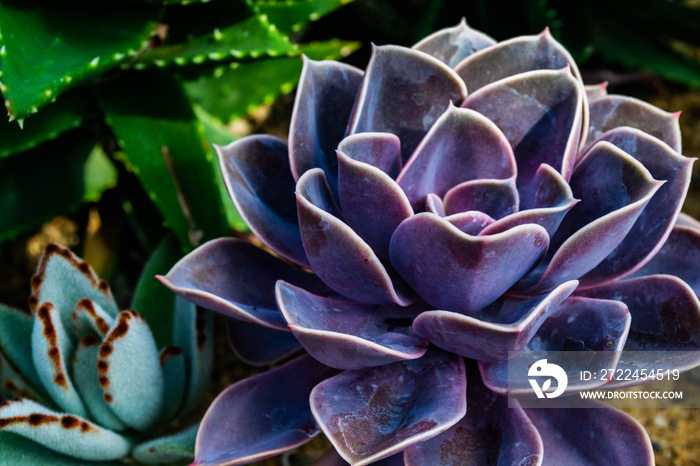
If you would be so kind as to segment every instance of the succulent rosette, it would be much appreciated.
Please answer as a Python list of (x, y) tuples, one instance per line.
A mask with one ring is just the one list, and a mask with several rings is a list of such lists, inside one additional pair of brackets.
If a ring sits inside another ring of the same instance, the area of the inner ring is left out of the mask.
[[(259, 366), (279, 361), (303, 347), (309, 354), (229, 387), (211, 406), (198, 433), (195, 465), (243, 464), (290, 450), (322, 431), (334, 446), (317, 464), (455, 465), (460, 464), (653, 464), (652, 444), (641, 425), (623, 412), (591, 402), (588, 409), (508, 409), (507, 359), (509, 351), (697, 350), (700, 343), (698, 224), (679, 213), (689, 185), (692, 160), (682, 156), (678, 117), (633, 98), (607, 94), (604, 85), (584, 86), (573, 58), (548, 32), (497, 42), (463, 23), (437, 32), (410, 48), (391, 45), (375, 47), (365, 72), (343, 63), (305, 60), (292, 117), (289, 141), (266, 135), (248, 136), (218, 150), (227, 185), (236, 207), (265, 248), (235, 239), (215, 239), (186, 256), (161, 280), (180, 297), (231, 317), (228, 334), (240, 359)], [(688, 369), (700, 360), (664, 358), (669, 368)]]
[[(32, 315), (0, 305), (0, 398), (0, 437), (0, 465), (83, 465), (127, 459), (132, 463), (158, 464), (191, 459), (197, 426), (158, 438), (170, 421), (196, 404), (205, 390), (211, 368), (213, 322), (209, 314), (178, 297), (160, 303), (166, 313), (173, 313), (173, 344), (158, 350), (152, 331), (142, 316), (134, 310), (120, 311), (106, 282), (99, 279), (90, 266), (67, 249), (57, 245), (50, 245), (43, 254), (36, 274), (31, 281), (32, 293), (29, 300)], [(140, 286), (141, 297), (148, 287)]]

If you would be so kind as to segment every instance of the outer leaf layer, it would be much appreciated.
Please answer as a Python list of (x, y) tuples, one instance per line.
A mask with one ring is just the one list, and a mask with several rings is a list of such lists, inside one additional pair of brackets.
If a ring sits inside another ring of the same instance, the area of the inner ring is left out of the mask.
[(691, 287), (696, 295), (700, 295), (700, 274), (698, 274), (697, 265), (700, 261), (700, 231), (692, 227), (682, 226), (678, 221), (660, 251), (643, 267), (631, 276), (636, 277), (659, 274), (670, 275), (679, 277)]
[(254, 135), (240, 139), (225, 147), (216, 147), (227, 188), (237, 209), (252, 231), (270, 248), (282, 256), (300, 265), (308, 267), (308, 261), (301, 239), (293, 195), (295, 183), (289, 168), (288, 160), (287, 145), (283, 140), (269, 135)]
[(308, 402), (309, 393), (317, 383), (335, 372), (322, 365), (309, 356), (302, 356), (280, 367), (238, 382), (222, 392), (210, 406), (201, 424), (197, 438), (194, 465), (238, 465), (273, 456), (301, 445), (317, 434), (319, 430), (311, 414)]
[(319, 384), (311, 393), (311, 405), (315, 418), (340, 455), (354, 466), (366, 465), (434, 436), (456, 423), (466, 413), (466, 382), (464, 364), (462, 358), (437, 350), (433, 350), (420, 359), (395, 363), (370, 369), (345, 372)]
[(295, 267), (248, 243), (233, 239), (226, 238), (212, 241), (202, 246), (179, 261), (165, 277), (158, 277), (166, 286), (180, 296), (196, 304), (242, 321), (280, 330), (287, 330), (286, 323), (277, 309), (274, 299), (274, 287), (277, 280), (281, 279), (301, 286), (306, 289), (320, 291), (326, 288), (316, 276)]
[(594, 464), (607, 465), (632, 464), (642, 466), (654, 465), (654, 455), (649, 437), (640, 423), (624, 412), (611, 407), (604, 407), (602, 403), (590, 400), (591, 408), (583, 409), (525, 409), (526, 413), (536, 428), (542, 439), (544, 447), (543, 466), (552, 466), (566, 464)]
[(602, 135), (601, 140), (608, 141), (626, 152), (644, 165), (655, 179), (667, 181), (654, 195), (622, 243), (593, 270), (582, 279), (583, 286), (614, 280), (630, 273), (653, 257), (667, 239), (679, 213), (689, 186), (693, 159), (682, 157), (660, 141), (640, 131), (629, 128), (618, 128)]
[(467, 398), (469, 402), (468, 414), (459, 422), (443, 433), (431, 439), (408, 448), (404, 454), (406, 466), (434, 465), (438, 466), (483, 465), (509, 466), (514, 465), (536, 465), (541, 461), (543, 454), (542, 440), (536, 429), (519, 406), (509, 406), (509, 402), (503, 397), (491, 391), (483, 385), (475, 367), (468, 374)]
[(265, 366), (274, 363), (291, 355), (300, 350), (301, 346), (293, 333), (278, 330), (252, 324), (248, 324), (236, 319), (228, 319), (227, 326), (229, 344), (237, 357), (247, 364), (255, 366)]
[(552, 240), (552, 247), (548, 254), (552, 258), (542, 263), (517, 287), (527, 289), (529, 293), (550, 289), (565, 280), (576, 279), (591, 270), (616, 248), (628, 233), (648, 203), (663, 183), (653, 179), (645, 167), (625, 153), (608, 142), (602, 141), (596, 145), (577, 167), (570, 184), (574, 195), (582, 199), (565, 218)]

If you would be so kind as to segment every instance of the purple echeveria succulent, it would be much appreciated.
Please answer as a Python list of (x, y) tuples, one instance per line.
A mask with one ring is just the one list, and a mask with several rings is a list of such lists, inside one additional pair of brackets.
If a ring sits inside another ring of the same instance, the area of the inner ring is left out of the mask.
[(106, 282), (99, 279), (89, 265), (61, 246), (51, 244), (43, 254), (36, 274), (31, 281), (32, 294), (29, 299), (32, 316), (0, 304), (0, 397), (6, 401), (0, 401), (0, 463), (18, 465), (52, 464), (79, 465), (130, 458), (140, 463), (157, 464), (191, 458), (197, 426), (167, 437), (153, 439), (171, 420), (197, 403), (204, 391), (211, 367), (213, 322), (208, 313), (177, 297), (161, 306), (174, 306), (173, 344), (159, 351), (148, 323), (134, 310), (120, 311)]
[[(464, 24), (437, 32), (412, 47), (375, 46), (366, 71), (335, 62), (305, 60), (287, 141), (265, 135), (248, 136), (218, 150), (226, 182), (236, 207), (260, 240), (277, 255), (236, 239), (215, 239), (185, 257), (161, 280), (180, 296), (231, 317), (229, 331), (234, 349), (243, 360), (259, 366), (277, 361), (303, 347), (309, 354), (229, 387), (210, 407), (198, 435), (195, 465), (242, 464), (292, 449), (323, 430), (335, 448), (317, 464), (455, 465), (460, 464), (652, 464), (650, 440), (636, 420), (613, 408), (548, 410), (507, 408), (506, 361), (510, 350), (696, 350), (700, 348), (700, 279), (696, 259), (700, 254), (699, 225), (679, 214), (689, 184), (692, 160), (680, 155), (679, 117), (632, 98), (606, 94), (604, 86), (584, 86), (574, 60), (547, 31), (498, 43)], [(687, 369), (700, 361), (667, 361), (670, 366)]]

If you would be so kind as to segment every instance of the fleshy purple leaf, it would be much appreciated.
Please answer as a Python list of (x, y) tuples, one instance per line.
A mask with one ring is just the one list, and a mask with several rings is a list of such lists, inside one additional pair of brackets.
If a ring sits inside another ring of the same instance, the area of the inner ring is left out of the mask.
[(99, 374), (99, 383), (104, 393), (103, 398), (123, 423), (137, 430), (144, 431), (149, 429), (158, 421), (162, 408), (164, 388), (164, 381), (158, 353), (154, 338), (148, 326), (141, 316), (134, 311), (127, 310), (120, 313), (115, 324), (100, 345), (97, 366)]
[(210, 406), (202, 421), (197, 437), (194, 465), (240, 465), (277, 455), (303, 444), (319, 433), (319, 428), (313, 418), (309, 404), (309, 395), (314, 386), (337, 371), (328, 368), (306, 355), (277, 368), (241, 381), (224, 390)]
[(289, 146), (291, 171), (296, 182), (303, 173), (313, 168), (321, 168), (334, 186), (337, 179), (337, 163), (335, 151), (345, 133), (346, 127), (355, 98), (362, 81), (363, 71), (349, 65), (333, 61), (314, 61), (304, 57), (304, 64), (296, 96), (289, 133)]
[(639, 277), (658, 274), (671, 275), (680, 278), (691, 287), (696, 295), (700, 295), (700, 270), (698, 266), (700, 262), (700, 230), (689, 226), (681, 226), (681, 222), (677, 222), (660, 251), (643, 267), (630, 277)]
[(290, 170), (286, 141), (267, 135), (254, 135), (242, 138), (224, 147), (215, 146), (218, 154), (226, 186), (238, 212), (258, 238), (271, 249), (280, 255), (302, 266), (308, 267), (308, 262), (301, 240), (294, 199), (295, 181)]
[(573, 197), (570, 186), (559, 173), (547, 164), (541, 164), (530, 184), (522, 190), (524, 195), (520, 200), (520, 211), (507, 216), (486, 227), (480, 234), (489, 235), (504, 232), (516, 226), (531, 223), (537, 224), (545, 228), (550, 238), (554, 235), (564, 217), (574, 205), (580, 201)]
[(583, 277), (581, 281), (583, 286), (589, 286), (615, 280), (629, 274), (652, 258), (662, 246), (668, 237), (683, 204), (690, 183), (691, 171), (694, 160), (681, 156), (661, 141), (638, 130), (631, 128), (617, 128), (604, 134), (599, 140), (607, 141), (621, 149), (644, 165), (655, 179), (667, 181), (656, 192), (623, 241), (595, 268)]
[(388, 250), (391, 237), (397, 226), (404, 220), (414, 214), (413, 210), (405, 194), (399, 186), (391, 177), (381, 170), (367, 163), (356, 161), (339, 150), (338, 155), (338, 180), (339, 200), (345, 222), (381, 257), (388, 257)]
[(680, 226), (692, 228), (700, 231), (700, 221), (694, 218), (687, 214), (681, 212), (678, 217), (676, 221), (676, 226)]
[(512, 177), (516, 172), (516, 167), (512, 149), (503, 134), (496, 125), (475, 111), (457, 108), (450, 104), (448, 109), (435, 123), (415, 151), (396, 180), (408, 197), (414, 209), (418, 212), (424, 206), (428, 195), (433, 193), (441, 197), (445, 195), (449, 189), (462, 182), (484, 178), (505, 179)]
[(127, 455), (131, 449), (131, 443), (127, 438), (103, 428), (76, 415), (55, 412), (28, 400), (18, 399), (10, 402), (0, 403), (0, 433), (5, 432), (16, 434), (31, 440), (52, 450), (78, 459), (96, 461), (104, 461), (115, 460)]
[(274, 299), (274, 287), (277, 280), (282, 279), (310, 290), (319, 291), (325, 287), (316, 276), (284, 262), (261, 249), (248, 243), (234, 239), (227, 238), (213, 240), (201, 246), (180, 260), (168, 273), (165, 277), (157, 277), (173, 292), (193, 303), (203, 307), (246, 322), (287, 331), (286, 323), (277, 309)]
[(413, 48), (431, 55), (453, 68), (467, 57), (478, 51), (496, 44), (496, 41), (489, 36), (468, 26), (464, 18), (456, 27), (441, 29), (426, 37), (414, 45)]
[(566, 49), (554, 39), (547, 28), (540, 35), (523, 36), (504, 41), (471, 55), (456, 66), (455, 71), (463, 79), (471, 93), (493, 82), (522, 73), (539, 70), (558, 70), (570, 66), (575, 77), (580, 80), (580, 74), (574, 60)]
[(660, 139), (677, 152), (681, 153), (681, 140), (680, 127), (678, 121), (679, 114), (668, 113), (650, 104), (632, 97), (617, 95), (609, 95), (595, 100), (590, 103), (590, 123), (587, 141), (591, 144), (608, 131), (617, 127), (626, 126), (638, 129)]
[(445, 219), (429, 213), (420, 213), (405, 221), (398, 227), (391, 240), (390, 255), (393, 266), (426, 302), (440, 309), (468, 314), (473, 313), (493, 302), (534, 266), (546, 251), (549, 242), (546, 231), (538, 225), (521, 225), (501, 234), (486, 236), (473, 236), (464, 233)]
[(426, 198), (426, 211), (432, 213), (441, 217), (444, 217), (446, 214), (443, 201), (440, 197), (433, 193), (429, 193)]
[(422, 303), (404, 308), (394, 304), (381, 306), (371, 305), (317, 296), (302, 289), (281, 281), (277, 285), (277, 302), (290, 327), (306, 350), (319, 361), (328, 366), (340, 369), (359, 369), (386, 364), (397, 361), (419, 358), (425, 354), (428, 342), (416, 335), (411, 326), (414, 318), (427, 307)]
[(485, 228), (494, 223), (494, 219), (484, 213), (477, 211), (468, 211), (466, 212), (458, 213), (445, 217), (444, 220), (455, 226), (463, 233), (474, 236), (479, 235)]
[(299, 180), (297, 187), (297, 199), (299, 220), (304, 244), (312, 268), (326, 285), (342, 295), (357, 301), (374, 304), (382, 304), (395, 303), (407, 306), (411, 301), (405, 293), (411, 292), (406, 287), (396, 288), (388, 271), (371, 248), (360, 236), (333, 214), (330, 207), (333, 203), (329, 188), (322, 170), (312, 169), (304, 174)]
[(515, 176), (504, 180), (481, 179), (463, 182), (450, 189), (445, 196), (444, 202), (446, 214), (450, 215), (468, 211), (477, 211), (482, 212), (497, 220), (518, 211), (519, 197), (515, 183)]
[(517, 465), (522, 466), (534, 466), (539, 464), (543, 455), (543, 445), (537, 430), (520, 406), (510, 407), (507, 399), (489, 390), (481, 382), (478, 371), (475, 367), (468, 375), (467, 397), (470, 407), (464, 418), (445, 432), (431, 439), (408, 448), (404, 454), (406, 466), (443, 466), (482, 465), (505, 466)]
[(639, 466), (654, 466), (654, 455), (650, 439), (641, 424), (626, 413), (597, 401), (589, 400), (590, 408), (576, 409), (541, 409), (535, 408), (525, 409), (525, 412), (534, 425), (542, 439), (544, 450), (543, 466), (582, 465), (596, 464), (602, 466), (616, 466), (624, 464)]
[[(467, 93), (464, 83), (452, 69), (437, 59), (425, 53), (399, 46), (387, 45), (373, 48), (372, 56), (367, 67), (361, 87), (355, 102), (348, 126), (348, 134), (367, 132), (386, 132), (396, 134), (401, 140), (402, 161), (406, 161), (431, 127), (445, 110), (450, 102), (461, 103)], [(411, 72), (405, 73), (408, 68)]]
[(367, 132), (354, 134), (344, 138), (338, 146), (338, 150), (354, 160), (372, 165), (385, 173), (393, 179), (397, 176), (401, 168), (401, 155), (400, 140), (396, 135), (389, 133), (375, 133)]
[(415, 320), (413, 326), (416, 332), (437, 346), (465, 357), (482, 361), (495, 361), (508, 359), (510, 351), (520, 351), (526, 346), (543, 323), (575, 289), (579, 282), (571, 281), (561, 285), (549, 294), (534, 298), (512, 298), (504, 297), (471, 316), (467, 316), (454, 312), (435, 310), (421, 313)]
[[(349, 464), (338, 454), (334, 448), (329, 448), (319, 459), (314, 462), (312, 466), (348, 466)], [(375, 466), (404, 466), (404, 453), (401, 452), (391, 456), (372, 463)]]
[[(700, 336), (697, 331), (700, 326), (700, 302), (691, 288), (679, 278), (667, 275), (654, 275), (615, 282), (611, 284), (582, 291), (580, 295), (594, 298), (619, 300), (627, 304), (632, 318), (632, 322), (624, 351), (652, 351), (659, 355), (654, 362), (654, 368), (663, 368), (688, 370), (700, 364), (697, 353), (700, 348)], [(677, 353), (670, 359), (663, 356), (663, 351), (689, 352), (690, 358), (682, 357)], [(635, 361), (628, 361), (624, 353), (617, 367), (624, 369)], [(615, 381), (614, 386), (626, 386), (635, 385)], [(634, 365), (640, 369), (639, 364)]]
[(600, 98), (608, 96), (607, 88), (608, 84), (607, 82), (603, 82), (595, 85), (586, 85), (584, 86), (589, 103)]
[(234, 319), (228, 319), (227, 324), (228, 341), (236, 357), (248, 364), (255, 366), (265, 366), (279, 361), (291, 355), (300, 350), (301, 346), (294, 334), (256, 325), (250, 324)]
[(654, 180), (649, 172), (641, 163), (608, 142), (600, 141), (576, 167), (570, 183), (573, 195), (583, 200), (572, 208), (553, 237), (548, 255), (552, 259), (544, 262), (516, 288), (532, 294), (550, 289), (566, 280), (577, 279), (594, 268), (620, 244), (632, 227), (649, 201), (664, 182)]
[[(614, 369), (629, 333), (631, 317), (626, 305), (618, 301), (575, 297), (568, 297), (544, 322), (526, 346), (524, 351), (554, 351), (596, 352), (607, 352), (607, 355), (597, 355), (594, 361), (586, 358), (589, 368), (574, 365), (566, 368), (570, 380), (565, 393), (569, 393), (592, 388), (604, 384), (605, 380), (586, 382), (579, 379), (579, 370), (596, 370), (595, 364), (600, 369)], [(519, 380), (508, 380), (508, 361), (499, 361), (490, 363), (479, 363), (484, 383), (492, 390), (500, 394), (532, 395), (532, 389), (527, 379)]]
[(466, 413), (466, 381), (464, 363), (460, 357), (437, 350), (432, 350), (419, 359), (395, 363), (368, 369), (344, 372), (321, 383), (312, 390), (310, 401), (314, 416), (325, 434), (341, 456), (353, 466), (367, 465), (441, 433), (459, 421)]
[(492, 121), (502, 130), (513, 149), (517, 165), (519, 189), (530, 184), (542, 162), (548, 164), (561, 173), (566, 181), (570, 178), (578, 148), (582, 124), (585, 93), (581, 84), (571, 73), (569, 67), (556, 71), (548, 70), (532, 71), (497, 81), (472, 93), (461, 106), (478, 111)]

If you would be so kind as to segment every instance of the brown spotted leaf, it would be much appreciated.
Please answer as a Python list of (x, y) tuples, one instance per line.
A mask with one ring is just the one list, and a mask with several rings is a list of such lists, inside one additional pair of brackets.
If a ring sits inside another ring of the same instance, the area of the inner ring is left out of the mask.
[(32, 350), (32, 357), (38, 376), (47, 392), (55, 403), (63, 410), (83, 417), (88, 415), (84, 405), (70, 377), (68, 370), (70, 358), (74, 350), (74, 345), (62, 323), (58, 310), (50, 303), (44, 303), (37, 309), (31, 338)]
[[(31, 440), (52, 450), (75, 458), (92, 461), (106, 461), (118, 459), (128, 454), (131, 448), (131, 443), (127, 438), (103, 428), (78, 416), (57, 413), (29, 400), (19, 399), (0, 404), (0, 436), (6, 432), (16, 434)], [(4, 461), (5, 450), (2, 449), (3, 464), (11, 464)]]
[(114, 326), (107, 335), (100, 347), (98, 361), (99, 383), (103, 390), (103, 397), (123, 423), (137, 430), (148, 430), (158, 419), (161, 411), (164, 386), (163, 375), (154, 338), (146, 323), (136, 311), (127, 310), (120, 313)]
[(55, 244), (50, 244), (45, 250), (41, 259), (36, 273), (31, 281), (31, 289), (32, 293), (29, 299), (30, 308), (36, 312), (43, 303), (50, 302), (58, 312), (64, 328), (72, 329), (72, 313), (81, 299), (89, 298), (97, 304), (110, 316), (116, 316), (119, 310), (107, 283), (99, 279), (90, 266), (66, 248)]

